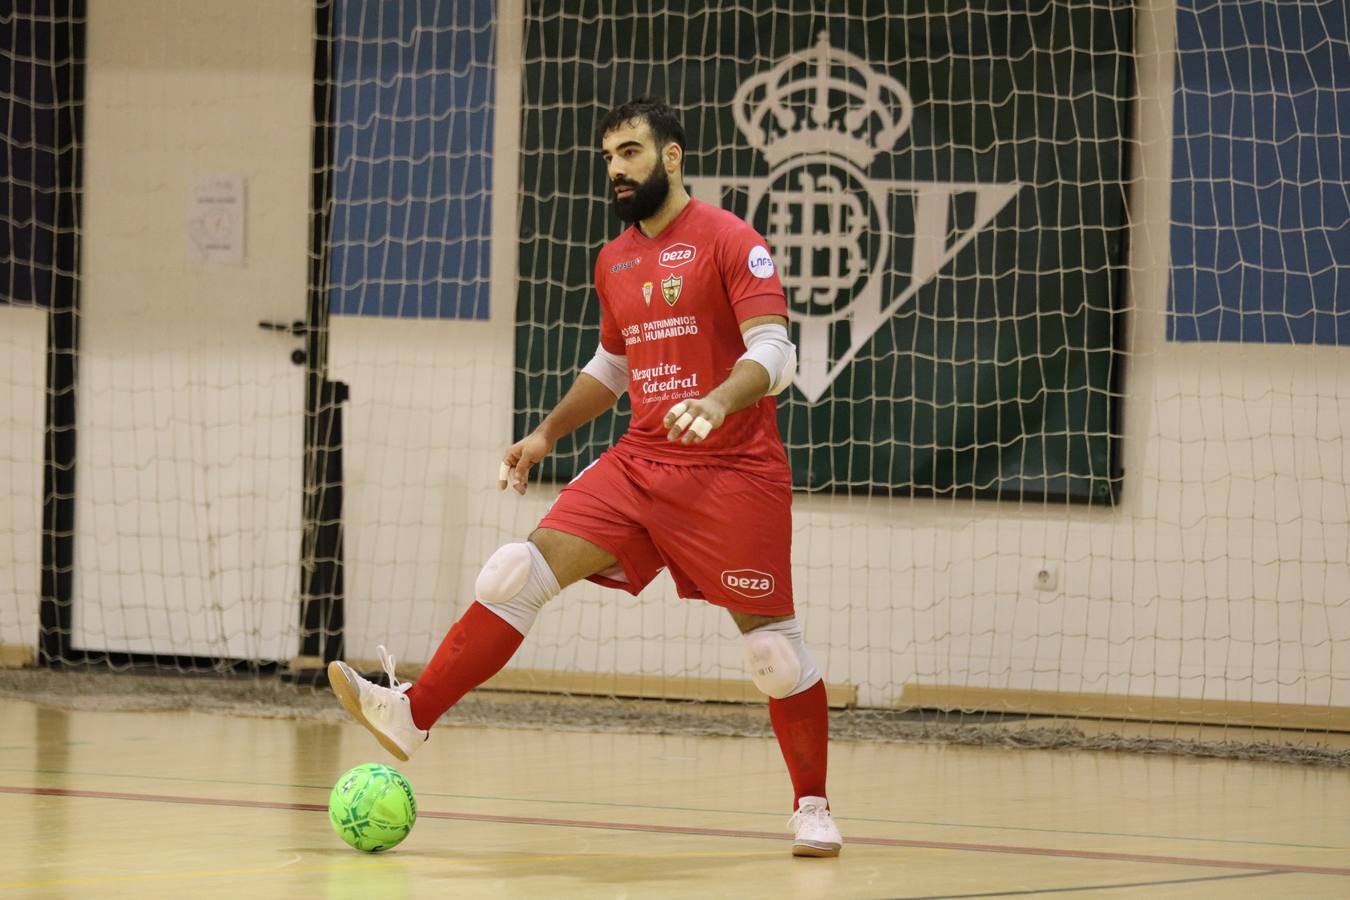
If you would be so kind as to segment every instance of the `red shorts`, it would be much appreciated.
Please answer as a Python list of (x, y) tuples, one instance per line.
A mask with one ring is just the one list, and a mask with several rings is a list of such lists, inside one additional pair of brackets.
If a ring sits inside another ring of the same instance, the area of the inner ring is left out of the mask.
[(746, 614), (772, 616), (794, 614), (791, 580), (791, 487), (732, 468), (665, 464), (634, 458), (611, 450), (576, 477), (563, 491), (538, 526), (576, 535), (610, 552), (618, 559), (618, 568), (589, 577), (592, 582), (638, 594), (664, 567), (669, 569), (681, 598), (699, 599)]

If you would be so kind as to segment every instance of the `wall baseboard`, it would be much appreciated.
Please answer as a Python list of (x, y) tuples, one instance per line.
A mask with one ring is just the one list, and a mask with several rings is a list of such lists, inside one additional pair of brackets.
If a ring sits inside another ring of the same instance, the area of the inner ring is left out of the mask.
[(0, 669), (9, 669), (28, 668), (36, 665), (37, 657), (36, 648), (19, 645), (0, 645)]
[(1350, 732), (1350, 708), (1344, 707), (1222, 700), (1026, 690), (911, 684), (905, 686), (897, 707), (907, 709), (937, 709), (947, 711), (977, 711), (1070, 717), (1182, 723), (1218, 726), (1262, 727), (1304, 730)]
[[(585, 696), (694, 701), (762, 703), (766, 697), (749, 681), (686, 677), (654, 676), (613, 673), (572, 672), (507, 668), (480, 686), (479, 690), (580, 695)], [(851, 708), (857, 705), (857, 686), (848, 684), (826, 683), (828, 705), (833, 708)], [(396, 668), (399, 679), (413, 681), (420, 674), (423, 665), (400, 665)], [(356, 670), (366, 673), (380, 671), (381, 665), (375, 660), (347, 660)], [(291, 662), (291, 668), (319, 668), (322, 664), (318, 658), (298, 657)]]

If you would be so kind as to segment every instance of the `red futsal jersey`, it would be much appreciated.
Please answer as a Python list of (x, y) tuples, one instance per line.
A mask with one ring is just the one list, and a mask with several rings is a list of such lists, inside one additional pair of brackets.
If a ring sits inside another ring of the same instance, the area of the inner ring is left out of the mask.
[(663, 417), (677, 401), (705, 396), (726, 379), (745, 348), (739, 323), (760, 315), (787, 315), (784, 291), (764, 239), (743, 220), (719, 208), (693, 199), (655, 239), (647, 237), (635, 224), (600, 250), (594, 277), (601, 305), (601, 342), (607, 351), (627, 356), (632, 421), (615, 450), (655, 461), (678, 464), (734, 466), (779, 481), (791, 481), (777, 425), (775, 398), (767, 397), (728, 418), (703, 441), (684, 446), (668, 441)]

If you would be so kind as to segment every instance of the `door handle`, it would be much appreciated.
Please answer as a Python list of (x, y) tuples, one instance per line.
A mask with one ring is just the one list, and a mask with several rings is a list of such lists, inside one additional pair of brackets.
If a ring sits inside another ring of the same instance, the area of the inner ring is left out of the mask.
[(258, 322), (258, 327), (263, 330), (277, 332), (287, 332), (293, 336), (300, 337), (307, 336), (312, 332), (306, 322), (297, 320), (290, 323), (264, 320)]
[[(258, 322), (258, 327), (263, 330), (274, 332), (285, 332), (295, 337), (307, 337), (315, 332), (303, 321), (297, 320), (290, 323), (263, 320)], [(290, 357), (293, 364), (299, 366), (305, 365), (308, 360), (308, 355), (305, 349), (296, 348), (291, 351)]]

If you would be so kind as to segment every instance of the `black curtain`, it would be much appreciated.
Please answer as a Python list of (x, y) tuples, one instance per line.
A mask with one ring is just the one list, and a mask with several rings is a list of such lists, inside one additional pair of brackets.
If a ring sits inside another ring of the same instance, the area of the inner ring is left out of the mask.
[(78, 339), (80, 212), (81, 207), (86, 0), (5, 0), (0, 7), (0, 186), (0, 303), (30, 305), (49, 310), (40, 624), (39, 653), (43, 663), (53, 664), (69, 658), (71, 631), (71, 592), (74, 545), (75, 426)]

